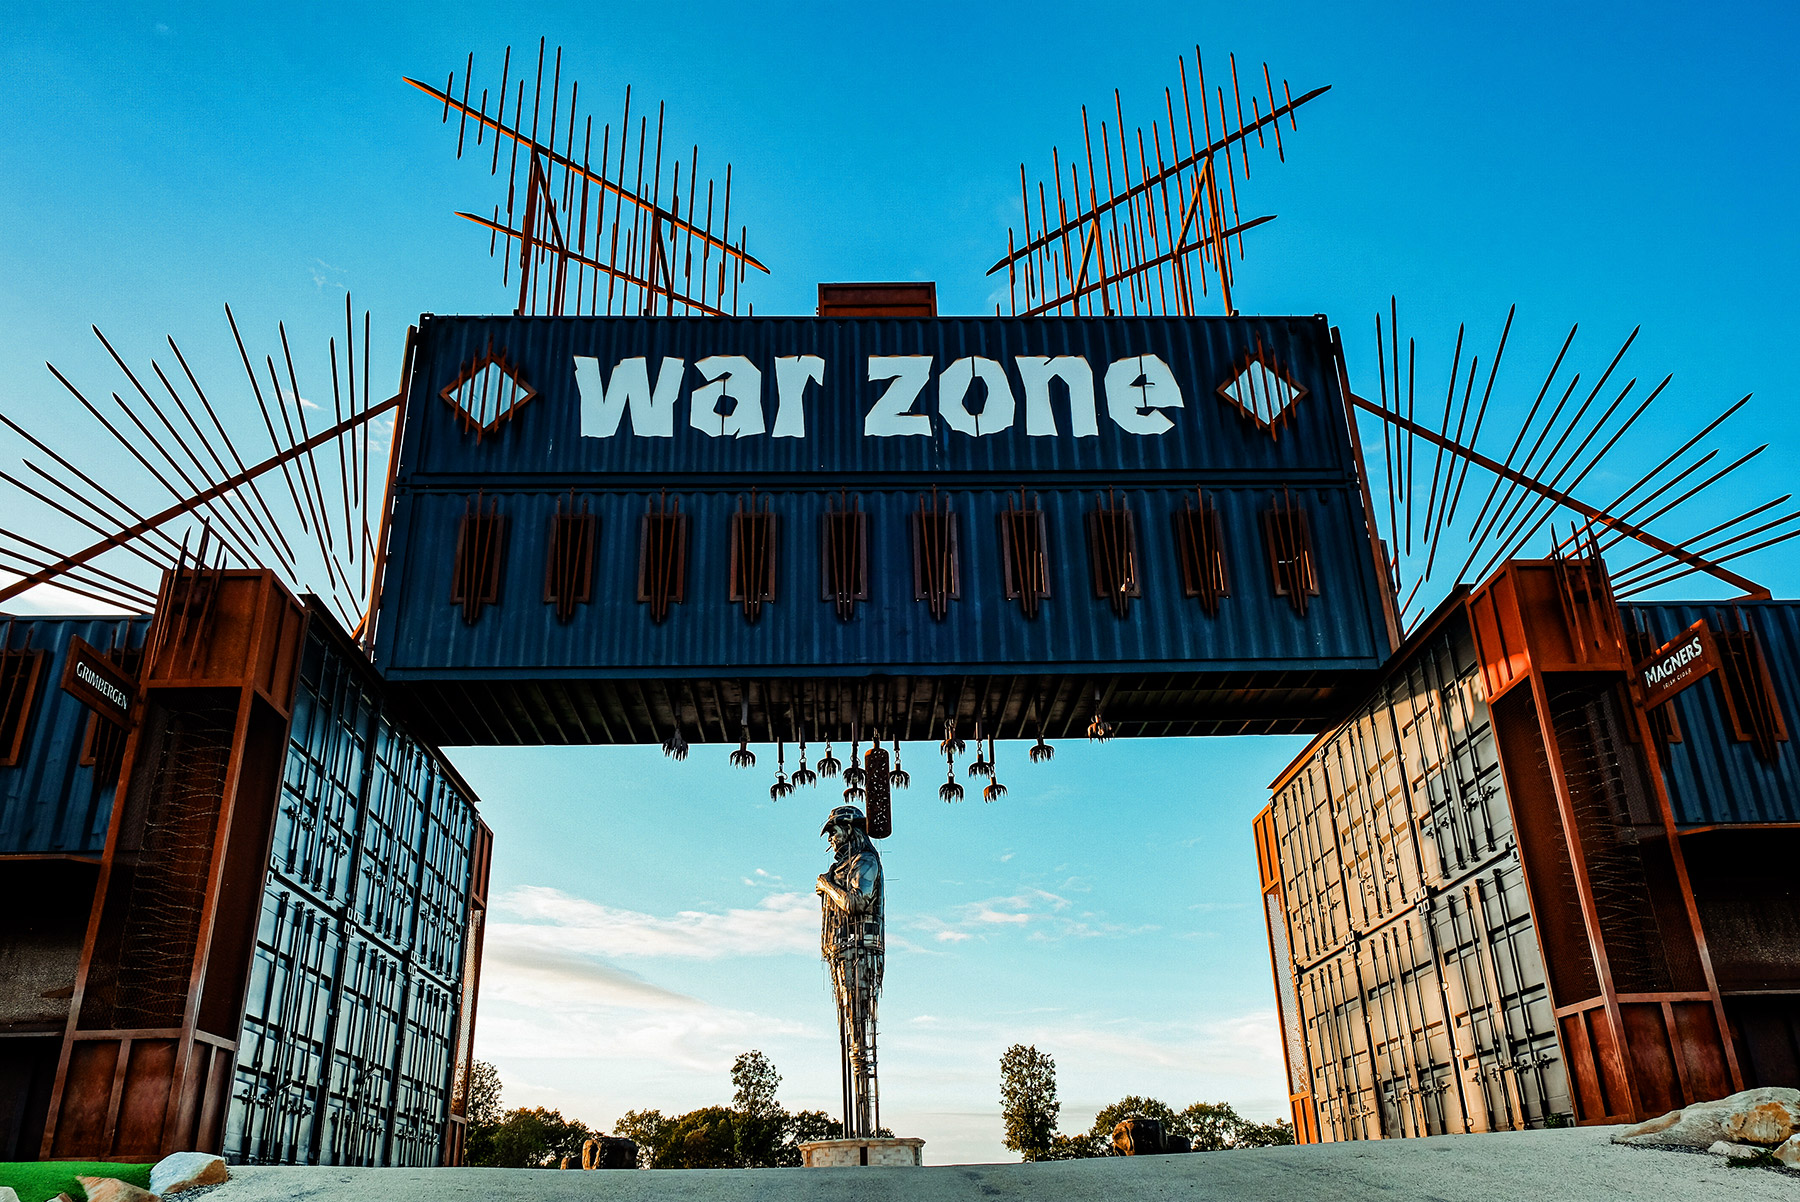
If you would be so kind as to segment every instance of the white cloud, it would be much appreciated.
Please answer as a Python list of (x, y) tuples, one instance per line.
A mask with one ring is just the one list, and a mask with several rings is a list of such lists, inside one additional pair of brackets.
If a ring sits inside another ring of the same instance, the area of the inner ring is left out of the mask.
[[(1129, 935), (1159, 929), (1152, 925), (1132, 927), (1104, 920), (1100, 914), (1092, 911), (1073, 911), (1073, 903), (1064, 895), (1028, 886), (1016, 893), (967, 903), (952, 910), (947, 917), (927, 915), (914, 920), (912, 927), (942, 943), (959, 943), (972, 938), (983, 938), (1006, 931), (1024, 932), (1030, 939), (1042, 941)], [(1086, 892), (1089, 886), (1080, 878), (1070, 878), (1064, 886)]]
[(488, 938), (552, 946), (591, 956), (702, 959), (755, 955), (817, 954), (819, 913), (815, 898), (792, 892), (767, 894), (753, 908), (734, 908), (723, 912), (683, 911), (669, 917), (605, 906), (545, 886), (524, 886), (500, 897), (497, 910), (524, 921), (491, 924)]

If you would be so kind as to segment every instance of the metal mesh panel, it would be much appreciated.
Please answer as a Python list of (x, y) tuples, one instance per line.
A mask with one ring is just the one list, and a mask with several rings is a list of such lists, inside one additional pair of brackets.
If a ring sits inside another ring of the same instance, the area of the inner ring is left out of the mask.
[(233, 738), (235, 711), (231, 705), (210, 705), (189, 709), (153, 709), (140, 736), (146, 750), (142, 770), (134, 772), (121, 822), (118, 856), (125, 870), (123, 913), (110, 947), (96, 948), (80, 1022), (87, 1029), (160, 1028), (179, 1026), (185, 1009)]

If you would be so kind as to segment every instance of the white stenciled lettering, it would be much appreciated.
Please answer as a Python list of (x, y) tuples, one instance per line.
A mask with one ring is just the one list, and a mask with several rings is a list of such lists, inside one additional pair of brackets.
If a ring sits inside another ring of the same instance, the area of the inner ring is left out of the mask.
[(1144, 435), (1159, 435), (1172, 428), (1173, 422), (1158, 410), (1182, 408), (1184, 403), (1180, 389), (1169, 366), (1156, 355), (1137, 355), (1117, 360), (1110, 365), (1105, 376), (1106, 401), (1109, 415), (1119, 427), (1129, 433)]
[(871, 382), (893, 380), (865, 416), (864, 431), (866, 436), (878, 437), (928, 435), (932, 433), (929, 415), (910, 412), (929, 380), (933, 356), (870, 356), (868, 362), (868, 378)]
[(575, 373), (580, 402), (580, 436), (605, 439), (615, 435), (625, 412), (630, 410), (633, 433), (640, 437), (672, 438), (675, 405), (686, 363), (682, 358), (664, 357), (652, 389), (646, 357), (622, 359), (614, 369), (610, 383), (602, 381), (598, 359), (576, 356)]
[(1083, 356), (1016, 356), (1015, 363), (1023, 385), (1026, 431), (1029, 436), (1056, 436), (1059, 432), (1050, 399), (1049, 382), (1058, 378), (1064, 382), (1068, 393), (1071, 432), (1078, 438), (1097, 436), (1097, 411), (1092, 368)]
[(111, 682), (104, 679), (86, 663), (78, 662), (75, 669), (76, 677), (100, 694), (109, 702), (123, 711), (129, 708), (129, 700), (123, 690)]
[[(765, 433), (761, 371), (745, 357), (732, 355), (717, 355), (696, 361), (695, 368), (708, 382), (693, 390), (690, 405), (690, 426), (713, 437), (732, 436), (741, 438)], [(720, 408), (727, 400), (731, 403), (728, 409)]]
[(819, 356), (804, 355), (779, 357), (775, 359), (777, 386), (777, 405), (772, 437), (804, 438), (806, 434), (805, 408), (804, 403), (808, 383), (824, 384), (825, 360)]
[[(951, 429), (974, 436), (991, 435), (1011, 428), (1015, 416), (1016, 402), (1003, 365), (994, 360), (978, 357), (965, 357), (954, 361), (939, 375), (939, 414)], [(969, 395), (977, 379), (983, 384), (986, 395), (980, 414), (972, 413), (967, 406)]]

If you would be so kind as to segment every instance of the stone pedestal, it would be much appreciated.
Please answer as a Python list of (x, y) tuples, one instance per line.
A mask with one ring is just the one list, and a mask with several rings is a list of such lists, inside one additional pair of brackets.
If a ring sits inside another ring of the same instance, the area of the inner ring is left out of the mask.
[(916, 1138), (866, 1138), (803, 1142), (799, 1146), (805, 1167), (916, 1167), (922, 1165), (922, 1148), (925, 1140)]

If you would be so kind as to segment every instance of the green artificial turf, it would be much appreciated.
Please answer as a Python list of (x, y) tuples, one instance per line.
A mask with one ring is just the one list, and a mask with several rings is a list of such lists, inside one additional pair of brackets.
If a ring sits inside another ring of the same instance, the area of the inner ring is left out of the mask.
[(0, 1185), (10, 1186), (18, 1193), (21, 1202), (46, 1202), (60, 1193), (66, 1193), (78, 1202), (86, 1195), (75, 1180), (77, 1176), (114, 1177), (147, 1190), (152, 1165), (97, 1162), (46, 1161), (41, 1162), (0, 1163)]

